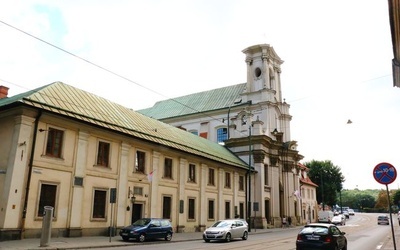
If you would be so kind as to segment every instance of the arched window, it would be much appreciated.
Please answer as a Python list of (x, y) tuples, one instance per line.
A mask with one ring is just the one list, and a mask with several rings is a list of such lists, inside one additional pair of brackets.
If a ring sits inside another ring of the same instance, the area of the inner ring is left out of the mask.
[(225, 141), (226, 139), (227, 141), (227, 128), (218, 128), (217, 131), (217, 143), (221, 143)]

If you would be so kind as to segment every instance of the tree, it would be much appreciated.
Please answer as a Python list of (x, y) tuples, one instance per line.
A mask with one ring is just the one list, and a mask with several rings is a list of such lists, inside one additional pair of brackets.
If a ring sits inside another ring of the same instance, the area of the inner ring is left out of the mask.
[(392, 196), (393, 200), (393, 204), (398, 206), (399, 208), (400, 206), (400, 189), (393, 191), (393, 195)]
[(310, 169), (308, 174), (310, 178), (314, 183), (318, 185), (317, 192), (317, 199), (318, 203), (322, 203), (331, 206), (331, 207), (337, 204), (337, 194), (341, 191), (343, 186), (342, 184), (345, 180), (344, 176), (343, 176), (339, 167), (334, 165), (330, 160), (323, 161), (319, 161), (313, 160), (304, 164), (304, 165)]
[(389, 205), (389, 203), (387, 193), (385, 190), (381, 190), (381, 191), (378, 196), (377, 201), (375, 205), (376, 210), (377, 209), (380, 209), (384, 211), (388, 211)]
[[(342, 205), (345, 206), (361, 211), (368, 209), (370, 210), (375, 207), (376, 199), (377, 195), (378, 197), (379, 190), (360, 190), (356, 189), (354, 190), (342, 190), (341, 194), (342, 198)], [(338, 196), (337, 199), (341, 199)]]

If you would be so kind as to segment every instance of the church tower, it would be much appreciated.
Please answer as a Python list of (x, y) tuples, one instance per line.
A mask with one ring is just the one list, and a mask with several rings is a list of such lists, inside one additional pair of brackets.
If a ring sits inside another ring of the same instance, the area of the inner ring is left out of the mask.
[(225, 144), (255, 170), (254, 174), (248, 175), (248, 187), (246, 191), (248, 203), (257, 207), (257, 214), (252, 207), (247, 207), (248, 217), (253, 219), (254, 226), (263, 228), (269, 225), (280, 226), (281, 218), (289, 216), (298, 224), (301, 219), (301, 202), (293, 196), (294, 191), (299, 189), (299, 182), (296, 169), (297, 163), (302, 157), (297, 150), (297, 142), (291, 140), (290, 129), (290, 122), (292, 117), (289, 113), (290, 105), (282, 98), (281, 73), (281, 67), (283, 61), (269, 44), (259, 44), (247, 48), (242, 51), (245, 55), (247, 80), (241, 96), (242, 102), (248, 104), (232, 111), (232, 121), (235, 127), (231, 128), (232, 136)]

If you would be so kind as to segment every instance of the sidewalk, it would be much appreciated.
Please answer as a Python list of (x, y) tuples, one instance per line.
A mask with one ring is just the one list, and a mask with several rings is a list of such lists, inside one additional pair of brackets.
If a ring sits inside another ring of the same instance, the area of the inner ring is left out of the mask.
[[(392, 232), (390, 230), (390, 234), (388, 236), (380, 249), (381, 250), (394, 250), (394, 244), (392, 236)], [(400, 249), (400, 225), (398, 225), (397, 221), (395, 222), (393, 226), (394, 230), (394, 235), (396, 243), (396, 249)]]
[[(4, 241), (0, 242), (0, 250), (52, 250), (75, 249), (83, 249), (96, 248), (109, 247), (128, 246), (144, 244), (133, 241), (128, 242), (124, 242), (119, 235), (110, 238), (105, 236), (81, 237), (69, 238), (65, 237), (53, 238), (50, 239), (49, 246), (43, 247), (40, 246), (41, 238), (26, 239), (20, 240)], [(202, 232), (196, 232), (192, 233), (174, 233), (171, 241), (183, 241), (202, 240)], [(286, 229), (277, 228), (275, 229), (251, 229), (249, 235), (262, 233), (266, 233), (279, 230), (288, 230)]]

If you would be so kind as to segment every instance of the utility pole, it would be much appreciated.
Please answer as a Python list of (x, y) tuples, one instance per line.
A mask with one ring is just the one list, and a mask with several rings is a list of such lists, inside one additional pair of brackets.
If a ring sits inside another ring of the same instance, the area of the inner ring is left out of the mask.
[(249, 156), (248, 173), (248, 221), (249, 227), (248, 231), (251, 232), (251, 123), (249, 126)]
[(323, 212), (324, 210), (324, 189), (323, 178), (322, 171), (320, 172), (321, 186), (321, 191), (322, 207)]

